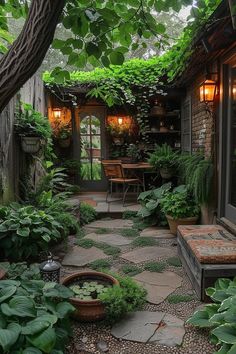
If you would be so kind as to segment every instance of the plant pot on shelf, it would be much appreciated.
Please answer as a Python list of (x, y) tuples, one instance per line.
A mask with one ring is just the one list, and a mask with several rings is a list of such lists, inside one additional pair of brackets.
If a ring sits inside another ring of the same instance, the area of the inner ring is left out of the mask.
[(199, 216), (189, 217), (185, 218), (175, 219), (169, 215), (166, 215), (167, 220), (169, 225), (170, 231), (172, 234), (176, 235), (177, 233), (177, 227), (180, 225), (195, 225), (197, 223), (198, 217)]
[(174, 170), (172, 168), (168, 167), (164, 167), (160, 169), (160, 174), (163, 179), (168, 179), (172, 178), (172, 177), (174, 174)]
[[(101, 301), (101, 300), (97, 299), (87, 300), (83, 300), (75, 297), (70, 299), (70, 303), (77, 309), (73, 312), (72, 316), (77, 320), (90, 322), (100, 320), (105, 317), (105, 307)], [(96, 281), (108, 286), (119, 285), (119, 281), (110, 275), (101, 272), (90, 271), (86, 272), (75, 273), (65, 278), (61, 283), (67, 287), (76, 284), (80, 284), (84, 282)]]
[(69, 147), (71, 143), (71, 139), (69, 136), (68, 138), (62, 139), (58, 139), (58, 143), (60, 147), (65, 148)]
[(43, 139), (39, 138), (41, 137), (22, 136), (21, 139), (21, 145), (22, 149), (25, 153), (34, 154), (38, 152), (43, 144)]

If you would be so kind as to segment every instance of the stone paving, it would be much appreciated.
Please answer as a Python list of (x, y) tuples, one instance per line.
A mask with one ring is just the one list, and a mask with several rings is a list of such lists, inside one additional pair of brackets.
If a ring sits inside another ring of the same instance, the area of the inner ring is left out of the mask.
[[(104, 219), (95, 221), (84, 228), (86, 234), (83, 238), (99, 243), (120, 248), (121, 253), (113, 257), (108, 255), (98, 247), (84, 248), (76, 246), (76, 240), (71, 245), (62, 262), (64, 275), (85, 269), (91, 262), (101, 259), (108, 259), (111, 263), (112, 269), (123, 275), (122, 270), (123, 265), (131, 265), (140, 269), (140, 273), (135, 275), (133, 279), (147, 289), (147, 301), (142, 310), (130, 314), (112, 327), (105, 322), (91, 323), (74, 323), (74, 338), (65, 354), (85, 354), (107, 352), (111, 354), (204, 354), (211, 354), (217, 350), (209, 342), (207, 333), (200, 333), (194, 328), (184, 323), (201, 303), (197, 299), (188, 278), (181, 267), (171, 266), (168, 262), (169, 257), (177, 257), (176, 239), (167, 229), (152, 227), (145, 229), (136, 235), (149, 238), (154, 238), (159, 245), (142, 247), (133, 245), (134, 237), (125, 237), (121, 235), (123, 229), (130, 229), (134, 227), (133, 221), (120, 219)], [(145, 270), (145, 265), (152, 261), (166, 263), (165, 269), (161, 272)], [(186, 295), (190, 296), (190, 302), (169, 303), (168, 297), (173, 295), (177, 296)]]

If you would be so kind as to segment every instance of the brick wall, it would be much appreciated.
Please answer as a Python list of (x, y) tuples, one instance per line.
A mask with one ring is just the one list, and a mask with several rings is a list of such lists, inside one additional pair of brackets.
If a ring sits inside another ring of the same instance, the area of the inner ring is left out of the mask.
[(199, 85), (203, 82), (205, 78), (205, 74), (199, 74), (192, 82), (187, 88), (187, 96), (191, 95), (192, 123), (192, 127), (191, 131), (192, 137), (192, 151), (194, 152), (199, 151), (203, 151), (208, 158), (211, 154), (212, 146), (212, 142), (213, 120), (212, 115), (207, 112), (206, 109), (205, 103), (200, 103), (199, 96)]

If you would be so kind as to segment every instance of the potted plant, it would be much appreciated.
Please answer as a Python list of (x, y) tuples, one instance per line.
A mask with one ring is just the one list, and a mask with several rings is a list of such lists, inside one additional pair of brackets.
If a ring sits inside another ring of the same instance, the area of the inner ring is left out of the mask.
[(156, 170), (160, 170), (161, 177), (164, 179), (169, 179), (173, 176), (174, 172), (174, 168), (176, 163), (177, 156), (178, 156), (176, 152), (173, 151), (171, 147), (167, 144), (166, 143), (160, 146), (158, 144), (155, 148), (154, 152), (149, 154), (149, 162)]
[(190, 194), (185, 185), (180, 185), (182, 186), (176, 187), (173, 191), (167, 190), (164, 195), (160, 201), (161, 209), (164, 213), (167, 219), (170, 229), (171, 233), (177, 235), (177, 227), (180, 225), (191, 225), (196, 224), (199, 216), (200, 208), (196, 202), (193, 196)]
[(134, 144), (130, 144), (127, 149), (127, 156), (130, 157), (132, 162), (137, 162), (142, 160), (142, 154), (140, 149), (139, 146), (138, 146)]
[(18, 109), (15, 114), (16, 119), (14, 124), (16, 133), (21, 137), (21, 145), (24, 152), (33, 154), (38, 152), (43, 145), (48, 142), (51, 137), (52, 131), (48, 119), (39, 112), (33, 109), (33, 108), (30, 104), (22, 103)]
[(65, 122), (67, 123), (61, 123), (57, 130), (55, 136), (57, 140), (59, 145), (63, 148), (65, 148), (69, 147), (71, 143), (72, 131), (70, 122)]

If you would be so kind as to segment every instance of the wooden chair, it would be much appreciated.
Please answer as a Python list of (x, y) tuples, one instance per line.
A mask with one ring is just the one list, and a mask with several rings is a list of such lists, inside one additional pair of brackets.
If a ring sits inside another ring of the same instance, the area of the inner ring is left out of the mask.
[(113, 183), (114, 184), (123, 185), (123, 195), (122, 199), (123, 203), (123, 207), (125, 204), (125, 199), (128, 191), (131, 186), (137, 186), (137, 198), (139, 194), (140, 187), (142, 187), (142, 182), (137, 178), (133, 178), (125, 177), (124, 170), (123, 170), (121, 162), (116, 162), (114, 159), (113, 162), (107, 162), (103, 160), (102, 159), (102, 163), (105, 175), (108, 180), (109, 186), (108, 184), (108, 189), (106, 197), (106, 203), (108, 200), (109, 192), (112, 198)]

